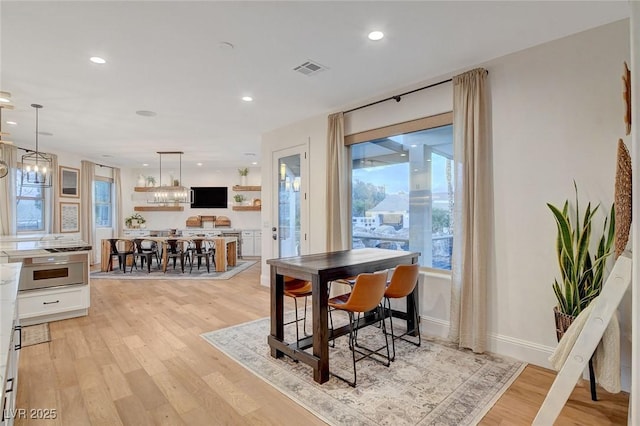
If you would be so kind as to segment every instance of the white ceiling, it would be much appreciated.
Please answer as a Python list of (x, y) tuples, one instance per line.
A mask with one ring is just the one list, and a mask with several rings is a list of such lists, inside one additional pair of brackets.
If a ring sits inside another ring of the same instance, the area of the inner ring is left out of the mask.
[[(116, 1), (42, 2), (0, 1), (0, 90), (12, 92), (15, 110), (5, 112), (2, 119), (17, 121), (18, 126), (1, 125), (19, 147), (35, 148), (35, 111), (29, 104), (42, 103), (39, 131), (53, 134), (39, 136), (40, 150), (73, 152), (103, 164), (135, 167), (159, 160), (156, 151), (184, 150), (183, 165), (188, 167), (200, 161), (211, 167), (250, 165), (250, 161), (260, 161), (260, 134), (305, 118), (356, 105), (379, 95), (535, 45), (628, 17), (628, 1), (582, 2), (336, 2), (256, 2)], [(330, 68), (311, 77), (294, 72), (293, 68), (310, 59)], [(369, 30), (382, 30), (387, 37), (377, 43), (367, 40)], [(158, 115), (152, 118), (135, 115), (135, 110), (154, 110)], [(100, 56), (109, 61), (103, 66), (89, 62), (89, 56)], [(240, 101), (243, 95), (254, 96), (253, 104)], [(233, 43), (235, 49), (222, 49), (221, 42)]]

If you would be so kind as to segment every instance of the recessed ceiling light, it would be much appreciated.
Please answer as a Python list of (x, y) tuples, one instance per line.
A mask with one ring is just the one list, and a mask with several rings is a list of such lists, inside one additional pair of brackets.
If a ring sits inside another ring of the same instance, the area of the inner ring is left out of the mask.
[(250, 96), (243, 96), (242, 99), (243, 101), (248, 102), (252, 102), (253, 100), (254, 99)]
[(143, 163), (142, 165), (143, 167), (147, 167), (150, 165), (147, 163)]
[(257, 165), (258, 163), (259, 162), (256, 161), (252, 162), (252, 165)]
[(11, 125), (17, 125), (17, 122), (13, 121), (6, 121), (6, 124)]
[(146, 117), (154, 117), (158, 114), (156, 112), (145, 110), (139, 110), (135, 112), (137, 113), (135, 114)]
[(200, 162), (196, 164), (198, 165), (196, 166), (201, 166), (204, 164)]
[(376, 41), (381, 40), (384, 36), (384, 34), (380, 31), (373, 31), (368, 34), (368, 38), (371, 40)]
[(97, 64), (105, 64), (106, 62), (106, 60), (100, 57), (95, 56), (90, 58), (90, 61)]

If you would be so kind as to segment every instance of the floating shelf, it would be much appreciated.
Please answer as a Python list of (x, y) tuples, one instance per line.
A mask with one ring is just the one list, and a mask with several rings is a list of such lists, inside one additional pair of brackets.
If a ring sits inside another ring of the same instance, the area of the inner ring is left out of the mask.
[(232, 210), (237, 211), (259, 211), (261, 210), (261, 206), (232, 206)]
[(133, 211), (184, 211), (184, 207), (182, 206), (135, 206)]
[(261, 186), (248, 186), (234, 185), (232, 189), (234, 190), (232, 191), (261, 191)]
[(175, 191), (182, 187), (168, 186), (163, 186), (161, 187), (134, 187), (134, 191), (137, 192), (154, 192), (162, 190)]

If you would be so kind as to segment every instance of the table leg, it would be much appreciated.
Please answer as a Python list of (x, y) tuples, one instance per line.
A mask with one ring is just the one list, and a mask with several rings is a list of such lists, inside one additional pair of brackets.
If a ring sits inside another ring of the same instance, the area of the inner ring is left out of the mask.
[(163, 265), (162, 269), (165, 274), (166, 272), (168, 261), (168, 245), (166, 242), (162, 242), (162, 249), (163, 247), (162, 254), (162, 265)]
[(224, 238), (216, 238), (215, 241), (215, 250), (216, 272), (226, 272), (226, 266), (227, 262), (226, 257), (226, 246)]
[[(284, 276), (276, 274), (276, 267), (271, 266), (270, 273), (270, 280), (271, 318), (271, 335), (282, 342), (284, 336), (284, 296), (283, 292), (284, 288)], [(278, 358), (284, 356), (283, 352), (271, 347), (271, 357)]]
[(319, 360), (318, 367), (314, 369), (314, 380), (319, 383), (323, 383), (329, 380), (329, 353), (328, 338), (329, 334), (328, 325), (328, 282), (315, 274), (312, 279), (312, 302), (314, 330), (313, 337), (313, 353)]

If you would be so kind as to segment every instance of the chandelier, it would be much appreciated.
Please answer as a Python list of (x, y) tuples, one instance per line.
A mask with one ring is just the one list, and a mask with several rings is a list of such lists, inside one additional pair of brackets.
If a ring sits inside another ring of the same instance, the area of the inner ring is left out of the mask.
[[(163, 151), (157, 153), (160, 157), (160, 170), (159, 183), (161, 186), (157, 187), (152, 194), (152, 197), (148, 198), (147, 202), (153, 204), (161, 204), (165, 205), (185, 203), (191, 203), (193, 198), (192, 195), (192, 190), (182, 185), (181, 170), (182, 170), (181, 163), (183, 151)], [(162, 155), (179, 155), (179, 180), (172, 180), (169, 186), (162, 186)]]
[(35, 151), (27, 150), (27, 154), (22, 155), (21, 186), (46, 188), (52, 186), (52, 158), (50, 154), (43, 153), (38, 151), (38, 114), (43, 105), (36, 104), (30, 104), (36, 111)]

